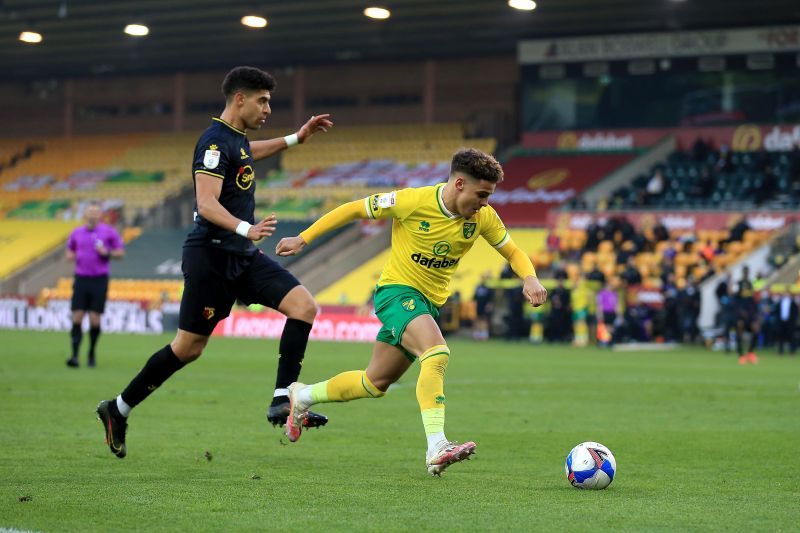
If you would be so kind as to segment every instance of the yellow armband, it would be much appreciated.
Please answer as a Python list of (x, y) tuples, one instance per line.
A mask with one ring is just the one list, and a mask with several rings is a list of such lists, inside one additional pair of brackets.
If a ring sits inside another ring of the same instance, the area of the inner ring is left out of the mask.
[(327, 232), (340, 227), (359, 218), (366, 218), (366, 214), (364, 210), (364, 200), (362, 199), (341, 205), (324, 215), (299, 235), (307, 245), (314, 240)]
[(514, 243), (513, 239), (509, 239), (498, 251), (508, 262), (515, 273), (523, 280), (528, 276), (536, 276), (536, 271), (528, 255)]

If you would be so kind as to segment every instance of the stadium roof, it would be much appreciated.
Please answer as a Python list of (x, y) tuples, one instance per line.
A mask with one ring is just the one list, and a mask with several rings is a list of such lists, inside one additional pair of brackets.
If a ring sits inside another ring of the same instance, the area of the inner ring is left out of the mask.
[[(537, 9), (529, 13), (510, 8), (505, 0), (271, 0), (0, 0), (0, 79), (38, 79), (54, 77), (79, 77), (102, 74), (144, 73), (229, 67), (235, 64), (252, 64), (265, 67), (340, 61), (395, 60), (514, 53), (518, 39), (544, 37), (798, 23), (800, 19), (800, 3), (795, 0), (539, 0)], [(390, 8), (392, 17), (382, 22), (364, 17), (363, 9), (370, 4)], [(266, 17), (270, 23), (263, 29), (250, 29), (240, 23), (241, 16), (254, 13)], [(151, 31), (147, 37), (131, 37), (122, 32), (128, 23), (145, 23)], [(43, 34), (43, 43), (32, 45), (19, 42), (20, 31), (32, 30)]]

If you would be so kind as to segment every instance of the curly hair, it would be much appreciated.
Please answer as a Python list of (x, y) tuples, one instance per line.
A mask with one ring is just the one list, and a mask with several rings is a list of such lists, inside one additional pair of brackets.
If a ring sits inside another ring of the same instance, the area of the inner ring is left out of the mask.
[(450, 174), (452, 175), (457, 172), (461, 172), (478, 180), (484, 180), (495, 183), (499, 183), (503, 181), (503, 169), (496, 159), (490, 155), (476, 149), (470, 148), (462, 148), (455, 153), (452, 159)]
[(222, 92), (226, 99), (230, 98), (238, 91), (257, 91), (266, 90), (272, 92), (276, 86), (275, 80), (270, 74), (255, 67), (241, 66), (233, 68), (226, 76), (222, 84)]

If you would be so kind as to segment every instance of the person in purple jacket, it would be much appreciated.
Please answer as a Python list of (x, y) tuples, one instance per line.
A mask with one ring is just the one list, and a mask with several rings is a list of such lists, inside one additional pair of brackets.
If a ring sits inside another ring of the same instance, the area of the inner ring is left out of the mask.
[(76, 264), (71, 305), (72, 315), (71, 344), (72, 353), (71, 358), (67, 360), (67, 367), (79, 367), (78, 353), (83, 335), (82, 324), (85, 313), (89, 312), (90, 334), (90, 344), (88, 356), (88, 365), (93, 368), (96, 364), (96, 346), (100, 331), (101, 317), (105, 308), (109, 279), (109, 267), (111, 259), (121, 259), (124, 255), (123, 241), (114, 227), (100, 222), (102, 209), (99, 203), (93, 201), (84, 211), (85, 224), (72, 231), (67, 243), (66, 259)]

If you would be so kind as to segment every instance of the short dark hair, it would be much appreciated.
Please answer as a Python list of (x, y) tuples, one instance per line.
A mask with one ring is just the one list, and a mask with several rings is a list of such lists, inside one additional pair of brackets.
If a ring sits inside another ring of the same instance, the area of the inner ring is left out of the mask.
[(275, 79), (268, 73), (257, 68), (246, 66), (234, 67), (226, 76), (222, 84), (222, 92), (226, 99), (230, 99), (237, 91), (257, 91), (266, 90), (271, 92), (275, 89), (276, 85)]
[(484, 180), (495, 183), (499, 183), (503, 181), (503, 170), (501, 166), (494, 157), (479, 150), (471, 148), (462, 148), (455, 153), (452, 159), (450, 174), (452, 175), (458, 172), (464, 173), (478, 180)]

